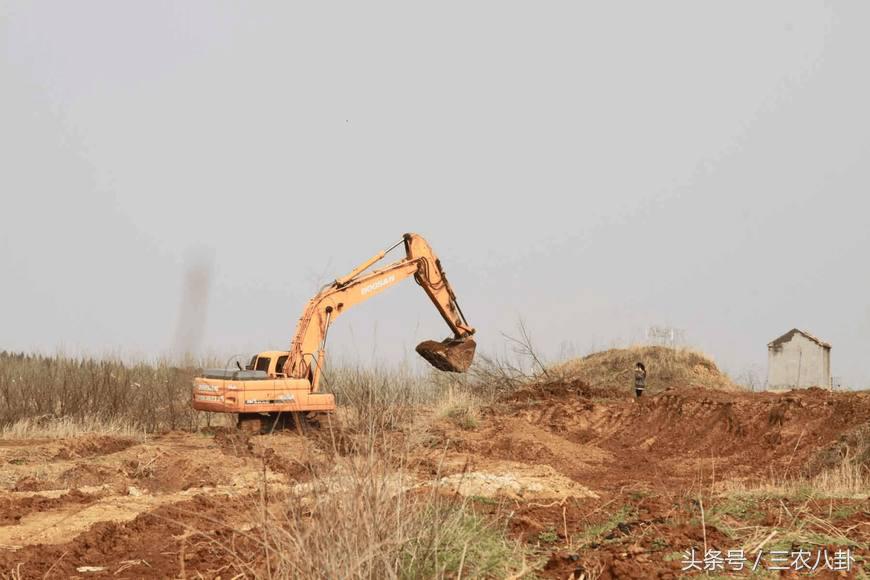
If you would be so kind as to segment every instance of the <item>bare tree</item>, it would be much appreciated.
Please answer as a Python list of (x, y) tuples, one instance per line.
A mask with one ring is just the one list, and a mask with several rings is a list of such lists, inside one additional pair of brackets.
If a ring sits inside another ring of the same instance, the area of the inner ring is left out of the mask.
[(746, 368), (738, 375), (737, 383), (753, 391), (759, 391), (764, 390), (765, 384), (763, 369), (762, 369), (757, 365), (753, 365)]
[(538, 367), (543, 375), (549, 378), (549, 374), (533, 343), (531, 336), (522, 317), (518, 317), (517, 329), (519, 333), (519, 337), (514, 337), (502, 332), (502, 336), (513, 345), (514, 352), (518, 355), (530, 359), (534, 365)]

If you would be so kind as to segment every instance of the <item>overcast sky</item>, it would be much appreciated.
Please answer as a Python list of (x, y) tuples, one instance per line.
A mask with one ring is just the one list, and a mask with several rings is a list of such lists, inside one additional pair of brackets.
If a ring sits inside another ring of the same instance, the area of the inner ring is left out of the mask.
[[(455, 2), (421, 3), (0, 2), (0, 273), (0, 349), (160, 355), (190, 344), (219, 355), (287, 346), (301, 309), (317, 288), (413, 230), (426, 237), (440, 256), (483, 350), (497, 352), (522, 315), (542, 351), (550, 358), (639, 341), (650, 324), (685, 329), (687, 342), (711, 355), (734, 376), (750, 368), (766, 373), (767, 342), (796, 326), (833, 343), (832, 372), (852, 386), (870, 387), (870, 267), (870, 111), (868, 2)], [(408, 281), (344, 316), (329, 334), (333, 356), (363, 360), (410, 360), (416, 342), (450, 334), (417, 285)], [(186, 273), (199, 268), (209, 274), (192, 299), (184, 297)], [(205, 326), (185, 339), (178, 326), (199, 325)]]

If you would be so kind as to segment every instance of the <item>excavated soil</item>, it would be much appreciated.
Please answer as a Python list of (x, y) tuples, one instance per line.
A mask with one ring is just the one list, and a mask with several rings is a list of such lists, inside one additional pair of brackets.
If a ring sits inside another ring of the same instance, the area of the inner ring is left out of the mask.
[(467, 371), (473, 360), (477, 342), (470, 338), (461, 340), (449, 339), (440, 342), (429, 340), (419, 343), (415, 350), (419, 354), (433, 366), (442, 371), (459, 373)]
[(67, 506), (84, 506), (92, 503), (98, 499), (98, 494), (86, 493), (79, 489), (73, 489), (59, 494), (19, 493), (15, 495), (9, 494), (0, 499), (0, 526), (18, 525), (24, 517), (31, 513), (59, 510)]
[[(803, 497), (770, 497), (739, 508), (724, 508), (718, 492), (734, 484), (748, 486), (775, 478), (812, 476), (837, 463), (870, 424), (870, 394), (808, 390), (784, 393), (751, 393), (713, 389), (692, 383), (670, 385), (636, 402), (625, 392), (602, 393), (578, 378), (523, 387), (481, 411), (475, 427), (455, 425), (448, 419), (430, 419), (423, 444), (409, 445), (416, 488), (439, 485), (440, 489), (505, 522), (507, 532), (540, 558), (539, 577), (676, 578), (682, 575), (679, 554), (693, 545), (740, 549), (745, 527), (784, 526), (789, 517), (830, 521), (859, 554), (870, 542), (870, 517), (865, 498), (820, 500)], [(249, 504), (285, 493), (306, 493), (313, 470), (330, 468), (343, 435), (322, 430), (306, 437), (292, 432), (253, 436), (227, 429), (203, 433), (174, 432), (139, 440), (109, 437), (0, 442), (0, 576), (14, 574), (19, 578), (110, 577), (114, 578), (235, 577), (230, 551), (244, 549), (234, 538), (255, 526)], [(406, 435), (396, 431), (387, 438), (401, 442)], [(410, 487), (397, 484), (396, 494)], [(350, 447), (337, 453), (346, 459)]]
[[(472, 431), (442, 421), (435, 430), (454, 452), (442, 465), (456, 472), (449, 481), (469, 475), (474, 486), (482, 472), (491, 474), (489, 485), (477, 487), (474, 495), (510, 498), (511, 531), (529, 544), (549, 552), (543, 575), (561, 578), (593, 574), (605, 578), (681, 577), (682, 553), (692, 546), (717, 546), (725, 550), (742, 548), (732, 528), (748, 523), (724, 518), (717, 524), (701, 525), (700, 497), (706, 495), (729, 510), (730, 500), (719, 492), (736, 484), (745, 488), (768, 481), (813, 476), (839, 462), (870, 425), (870, 392), (847, 393), (813, 389), (783, 393), (751, 393), (692, 386), (674, 386), (638, 401), (611, 392), (604, 398), (576, 379), (558, 384), (547, 383), (513, 392), (483, 411), (479, 427)], [(870, 541), (870, 513), (865, 495), (843, 500), (812, 500), (804, 497), (761, 499), (751, 509), (757, 510), (749, 524), (758, 527), (783, 525), (784, 514), (807, 512), (835, 530), (849, 530), (839, 539), (866, 547)], [(499, 486), (506, 461), (552, 468), (570, 481), (590, 489), (594, 497), (579, 495), (551, 493), (545, 498), (521, 497), (509, 483)], [(601, 533), (584, 541), (583, 536), (604, 526)], [(831, 553), (847, 544), (830, 544)], [(504, 510), (489, 508), (494, 514)]]
[(506, 498), (519, 501), (542, 500), (565, 500), (569, 498), (578, 498), (599, 497), (595, 493), (561, 474), (548, 465), (531, 465), (514, 462), (505, 462), (501, 464), (489, 464), (486, 471), (472, 471), (445, 476), (437, 481), (441, 489), (450, 490), (464, 497)]

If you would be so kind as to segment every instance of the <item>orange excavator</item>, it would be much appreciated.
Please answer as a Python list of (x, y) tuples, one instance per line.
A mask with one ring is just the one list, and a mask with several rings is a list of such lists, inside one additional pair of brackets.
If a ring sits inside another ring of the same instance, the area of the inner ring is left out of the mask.
[[(469, 368), (477, 345), (471, 337), (475, 331), (467, 322), (438, 259), (426, 241), (418, 235), (408, 232), (398, 243), (367, 260), (348, 274), (327, 285), (308, 302), (298, 322), (289, 351), (266, 351), (255, 354), (244, 370), (238, 362), (237, 369), (207, 369), (193, 381), (193, 409), (225, 413), (237, 413), (239, 428), (257, 432), (266, 425), (273, 424), (283, 416), (298, 419), (309, 413), (327, 413), (335, 410), (334, 395), (319, 391), (325, 361), (327, 333), (332, 322), (345, 311), (371, 298), (403, 280), (412, 277), (424, 290), (453, 333), (452, 337), (442, 341), (423, 341), (415, 350), (440, 371), (463, 372)], [(389, 252), (404, 243), (405, 257), (379, 269), (368, 271)]]

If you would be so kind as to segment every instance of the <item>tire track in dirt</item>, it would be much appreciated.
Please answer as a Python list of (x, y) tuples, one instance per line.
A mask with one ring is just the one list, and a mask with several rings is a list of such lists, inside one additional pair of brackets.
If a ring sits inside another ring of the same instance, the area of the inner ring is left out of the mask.
[(46, 494), (30, 492), (8, 492), (0, 493), (0, 526), (8, 526), (20, 523), (21, 519), (32, 512), (42, 512), (69, 506), (84, 506), (94, 502), (99, 498), (98, 493), (88, 493), (79, 489), (64, 492), (46, 493)]
[[(143, 512), (128, 521), (101, 521), (64, 543), (28, 545), (18, 550), (0, 550), (0, 570), (15, 570), (20, 578), (60, 578), (83, 577), (143, 578), (185, 577), (200, 572), (206, 577), (214, 579), (227, 569), (235, 549), (245, 545), (248, 550), (246, 531), (254, 525), (241, 517), (245, 512), (234, 503), (227, 503), (224, 498), (200, 494), (176, 503), (165, 504)], [(85, 574), (79, 571), (86, 566), (93, 571)]]
[[(59, 459), (64, 449), (82, 449), (81, 443), (35, 442), (36, 457), (51, 458), (38, 466), (39, 475), (19, 477), (12, 489), (0, 492), (0, 523), (0, 550), (17, 550), (33, 544), (57, 544), (66, 542), (101, 522), (123, 523), (161, 507), (187, 501), (198, 495), (228, 498), (251, 495), (265, 484), (277, 489), (289, 486), (287, 475), (269, 468), (265, 459), (252, 453), (227, 454), (223, 445), (214, 438), (186, 433), (171, 433), (139, 444), (115, 444), (104, 438), (99, 441), (105, 455), (76, 460)], [(17, 473), (34, 473), (31, 465), (12, 465)], [(280, 455), (272, 452), (269, 461), (280, 465)], [(28, 446), (20, 442), (16, 447), (19, 453)]]
[[(122, 523), (132, 520), (141, 514), (163, 506), (190, 500), (195, 495), (206, 495), (212, 498), (231, 498), (249, 495), (258, 491), (262, 483), (262, 473), (250, 472), (237, 478), (228, 485), (202, 488), (190, 488), (182, 492), (140, 496), (138, 491), (126, 496), (110, 495), (88, 502), (84, 505), (63, 505), (43, 511), (36, 511), (22, 517), (13, 525), (0, 526), (0, 549), (15, 550), (34, 544), (56, 544), (65, 543), (100, 522)], [(267, 476), (267, 484), (276, 489), (287, 488), (285, 477), (269, 472)]]

